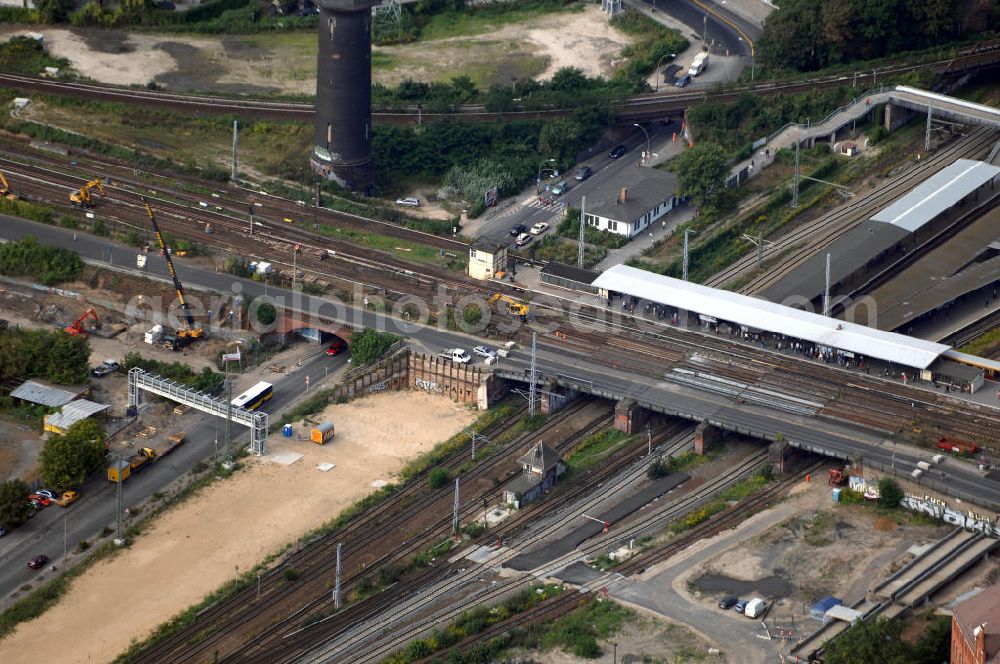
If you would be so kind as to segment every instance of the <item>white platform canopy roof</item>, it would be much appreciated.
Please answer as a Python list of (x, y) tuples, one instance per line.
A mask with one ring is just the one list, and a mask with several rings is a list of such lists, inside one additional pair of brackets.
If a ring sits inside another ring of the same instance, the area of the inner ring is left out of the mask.
[(925, 369), (944, 352), (950, 350), (949, 346), (847, 322), (760, 299), (688, 282), (623, 265), (617, 265), (602, 273), (592, 284), (598, 288), (619, 293), (745, 326), (792, 337), (836, 349), (847, 351), (909, 367)]
[(893, 224), (909, 232), (913, 232), (945, 211), (957, 204), (957, 202), (1000, 174), (1000, 168), (984, 162), (963, 159), (959, 159), (929, 178), (891, 205), (872, 216), (870, 220)]

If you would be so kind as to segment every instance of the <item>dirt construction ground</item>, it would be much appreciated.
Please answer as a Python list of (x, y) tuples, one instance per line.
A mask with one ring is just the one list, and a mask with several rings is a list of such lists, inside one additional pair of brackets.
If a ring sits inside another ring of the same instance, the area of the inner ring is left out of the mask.
[[(372, 491), (373, 483), (390, 480), (408, 459), (430, 449), (474, 421), (477, 413), (467, 407), (421, 392), (398, 392), (379, 395), (332, 407), (316, 418), (337, 423), (334, 442), (321, 447), (308, 442), (271, 436), (268, 457), (246, 459), (244, 468), (229, 479), (215, 483), (158, 518), (128, 549), (96, 566), (76, 581), (63, 599), (39, 619), (22, 625), (0, 644), (4, 664), (45, 662), (108, 662), (127, 648), (132, 638), (143, 638), (154, 628), (241, 572), (249, 569), (288, 542), (335, 517), (343, 509)], [(274, 460), (289, 453), (303, 456), (288, 466)], [(122, 602), (120, 588), (144, 589)], [(336, 467), (324, 473), (316, 468), (321, 463), (333, 463)]]
[[(44, 34), (46, 44), (53, 56), (66, 58), (77, 73), (99, 82), (121, 85), (156, 83), (168, 89), (238, 93), (259, 92), (314, 95), (315, 87), (317, 35), (311, 31), (206, 38), (202, 36), (131, 33), (109, 30), (51, 28), (44, 25), (33, 30)], [(562, 66), (580, 67), (588, 76), (610, 75), (623, 47), (633, 42), (629, 36), (610, 26), (597, 5), (589, 5), (581, 11), (565, 11), (489, 26), (481, 33), (422, 40), (408, 45), (373, 48), (373, 81), (393, 86), (405, 79), (436, 81), (467, 73), (483, 89), (494, 83), (509, 86), (512, 78), (549, 78)], [(27, 31), (21, 27), (7, 26), (0, 28), (0, 39)], [(479, 24), (472, 33), (484, 28)]]

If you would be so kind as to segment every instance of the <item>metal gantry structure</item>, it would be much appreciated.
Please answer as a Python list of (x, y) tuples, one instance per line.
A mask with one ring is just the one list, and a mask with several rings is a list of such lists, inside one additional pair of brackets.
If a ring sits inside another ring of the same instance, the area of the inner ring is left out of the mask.
[(142, 400), (142, 392), (146, 391), (189, 406), (195, 409), (248, 427), (251, 431), (251, 452), (257, 455), (266, 455), (266, 444), (268, 432), (268, 413), (232, 407), (231, 401), (223, 402), (199, 391), (191, 389), (167, 379), (146, 372), (138, 367), (130, 369), (128, 376), (128, 407), (130, 413), (135, 413)]

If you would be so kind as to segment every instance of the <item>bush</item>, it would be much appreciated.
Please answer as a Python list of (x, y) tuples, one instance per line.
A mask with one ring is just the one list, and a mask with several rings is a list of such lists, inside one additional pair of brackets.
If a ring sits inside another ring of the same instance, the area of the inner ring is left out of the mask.
[(439, 489), (445, 487), (448, 483), (450, 479), (450, 472), (445, 468), (438, 467), (431, 470), (428, 476), (428, 483), (431, 489)]
[(393, 344), (400, 340), (399, 336), (383, 332), (379, 332), (373, 329), (366, 329), (352, 332), (349, 344), (353, 367), (362, 366), (373, 363), (383, 356)]
[(300, 573), (297, 569), (289, 567), (284, 570), (282, 576), (285, 581), (291, 582), (295, 581), (300, 578)]
[(883, 477), (878, 480), (877, 485), (879, 492), (879, 506), (892, 509), (899, 508), (904, 495), (904, 493), (897, 481), (890, 477)]
[(670, 470), (667, 462), (661, 457), (653, 461), (647, 469), (647, 477), (650, 479), (656, 479), (664, 477), (670, 473)]
[(39, 279), (44, 284), (49, 286), (76, 279), (83, 270), (83, 261), (77, 253), (61, 248), (41, 244), (31, 235), (21, 240), (0, 245), (0, 273), (12, 276), (25, 276)]

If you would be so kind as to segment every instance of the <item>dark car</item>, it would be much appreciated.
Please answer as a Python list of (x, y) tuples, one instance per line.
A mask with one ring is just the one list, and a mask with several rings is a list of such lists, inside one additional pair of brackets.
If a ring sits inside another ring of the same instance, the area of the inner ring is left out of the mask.
[(674, 84), (676, 87), (680, 87), (682, 88), (686, 86), (691, 82), (692, 78), (691, 74), (685, 74), (678, 78)]
[(576, 180), (581, 181), (588, 179), (593, 173), (592, 169), (588, 166), (584, 166), (576, 173), (575, 178)]
[(518, 224), (512, 228), (509, 233), (511, 237), (517, 237), (522, 234), (527, 232), (528, 230), (527, 226), (523, 224)]
[(740, 600), (731, 607), (733, 611), (741, 614), (744, 613), (746, 606), (749, 602), (746, 600)]
[(739, 602), (739, 598), (732, 596), (725, 596), (720, 600), (718, 605), (720, 609), (726, 610), (730, 610), (733, 606)]
[(617, 159), (623, 156), (628, 151), (628, 147), (624, 145), (619, 145), (613, 149), (609, 155), (611, 159)]
[(31, 559), (27, 564), (29, 568), (34, 569), (39, 569), (45, 565), (49, 560), (47, 556), (42, 554)]

